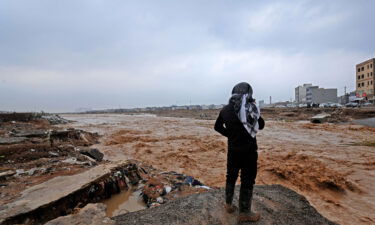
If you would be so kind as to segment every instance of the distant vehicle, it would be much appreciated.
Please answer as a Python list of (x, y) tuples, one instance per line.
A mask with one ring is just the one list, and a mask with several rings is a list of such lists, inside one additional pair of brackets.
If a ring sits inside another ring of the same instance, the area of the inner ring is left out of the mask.
[(353, 102), (349, 102), (351, 103), (347, 103), (345, 106), (349, 108), (350, 106), (352, 108), (360, 106), (358, 105), (360, 104)]
[(336, 108), (342, 108), (342, 105), (338, 103), (328, 103), (329, 105), (329, 107)]
[(363, 103), (362, 106), (367, 107), (375, 105), (369, 102), (365, 102), (367, 103)]
[(307, 106), (307, 104), (299, 104), (298, 107), (301, 108), (306, 108)]
[(319, 106), (319, 108), (326, 108), (330, 107), (330, 104), (328, 103), (321, 103)]
[(275, 108), (286, 108), (286, 106), (282, 105), (276, 105)]

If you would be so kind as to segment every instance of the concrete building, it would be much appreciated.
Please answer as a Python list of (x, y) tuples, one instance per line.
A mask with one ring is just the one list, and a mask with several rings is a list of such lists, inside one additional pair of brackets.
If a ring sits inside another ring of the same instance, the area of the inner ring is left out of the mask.
[(373, 102), (375, 101), (375, 58), (371, 59), (363, 62), (356, 65), (356, 93), (357, 97), (362, 97), (366, 100)]
[(307, 99), (306, 101), (306, 94), (307, 88), (312, 86), (312, 84), (303, 84), (303, 86), (299, 86), (295, 88), (295, 102), (298, 103), (306, 103)]
[(317, 86), (310, 86), (312, 87), (307, 87), (306, 92), (306, 103), (311, 104), (318, 104), (331, 102), (332, 103), (336, 103), (338, 102), (337, 93), (337, 89), (333, 88), (330, 89), (320, 88)]

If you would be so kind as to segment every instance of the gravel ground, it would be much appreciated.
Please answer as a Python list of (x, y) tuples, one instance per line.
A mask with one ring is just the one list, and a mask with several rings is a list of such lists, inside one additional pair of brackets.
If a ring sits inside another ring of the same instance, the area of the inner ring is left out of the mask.
[[(151, 224), (155, 225), (160, 224), (192, 225), (205, 224), (226, 224), (228, 225), (237, 224), (237, 213), (232, 214), (228, 214), (224, 211), (223, 202), (224, 188), (214, 189), (208, 192), (200, 194), (196, 194), (175, 200), (161, 206), (136, 212), (121, 215), (113, 218), (117, 224)], [(314, 209), (304, 197), (291, 190), (280, 185), (261, 185), (255, 187), (254, 206), (256, 211), (260, 212), (262, 217), (260, 221), (250, 224), (265, 225), (273, 224), (284, 225), (303, 225), (335, 224), (322, 216)], [(237, 186), (234, 205), (239, 203), (237, 202), (239, 188)]]

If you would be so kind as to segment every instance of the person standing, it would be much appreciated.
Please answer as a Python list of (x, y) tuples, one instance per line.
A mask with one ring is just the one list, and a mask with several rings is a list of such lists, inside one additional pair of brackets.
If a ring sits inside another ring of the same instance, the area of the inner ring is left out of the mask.
[(265, 125), (264, 119), (260, 115), (260, 111), (253, 98), (253, 91), (251, 86), (245, 81), (234, 86), (231, 97), (228, 104), (221, 110), (215, 124), (214, 129), (228, 139), (227, 168), (225, 194), (225, 208), (228, 213), (232, 213), (238, 209), (232, 204), (235, 186), (236, 181), (240, 171), (241, 183), (239, 201), (239, 215), (238, 219), (240, 222), (251, 221), (258, 221), (261, 215), (251, 210), (251, 204), (253, 193), (253, 187), (255, 183), (255, 179), (257, 174), (257, 161), (258, 157), (257, 150), (258, 149), (256, 137), (257, 132), (263, 129)]

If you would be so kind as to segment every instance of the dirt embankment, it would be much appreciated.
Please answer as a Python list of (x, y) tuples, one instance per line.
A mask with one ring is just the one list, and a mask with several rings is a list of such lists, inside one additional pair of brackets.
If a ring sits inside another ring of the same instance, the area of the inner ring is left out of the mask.
[(97, 142), (99, 136), (96, 134), (74, 129), (62, 130), (53, 125), (59, 123), (66, 123), (67, 121), (57, 116), (47, 115), (46, 118), (29, 113), (2, 114), (0, 117), (3, 122), (0, 122), (0, 180), (1, 192), (0, 205), (10, 202), (24, 189), (43, 182), (57, 176), (74, 174), (80, 172), (97, 164), (97, 162), (84, 154), (91, 150), (87, 147)]

